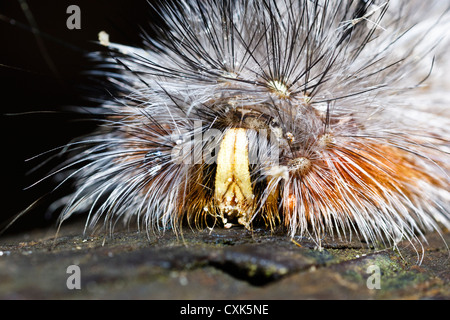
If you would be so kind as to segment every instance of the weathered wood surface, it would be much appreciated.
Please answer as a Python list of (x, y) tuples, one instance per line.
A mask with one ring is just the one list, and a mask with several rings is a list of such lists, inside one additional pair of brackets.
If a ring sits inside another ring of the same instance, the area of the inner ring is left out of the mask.
[[(442, 239), (438, 234), (430, 235), (428, 245), (417, 254), (416, 249), (406, 243), (399, 246), (399, 250), (388, 249), (380, 250), (371, 249), (357, 241), (346, 243), (323, 239), (323, 250), (319, 250), (313, 242), (307, 239), (295, 239), (295, 243), (286, 237), (259, 230), (251, 232), (238, 228), (229, 230), (219, 229), (199, 231), (185, 231), (182, 237), (177, 237), (170, 232), (150, 240), (144, 232), (125, 231), (116, 233), (111, 237), (98, 236), (85, 238), (81, 234), (82, 226), (76, 224), (64, 226), (55, 240), (55, 229), (0, 238), (0, 299), (245, 299), (450, 299), (450, 252), (446, 245), (450, 240), (450, 232), (445, 232)], [(66, 283), (69, 275), (66, 268), (71, 265), (79, 265), (81, 273), (81, 290), (68, 290)], [(368, 268), (373, 265), (378, 266), (381, 272), (379, 290), (366, 287), (369, 277)], [(422, 264), (417, 264), (423, 253)]]

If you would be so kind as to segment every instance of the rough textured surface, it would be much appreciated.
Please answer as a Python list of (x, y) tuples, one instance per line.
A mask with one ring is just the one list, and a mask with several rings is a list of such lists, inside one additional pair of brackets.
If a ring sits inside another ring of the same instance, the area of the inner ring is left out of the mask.
[[(346, 243), (324, 239), (322, 250), (318, 250), (314, 243), (304, 238), (292, 241), (284, 236), (260, 230), (250, 232), (240, 228), (197, 231), (185, 231), (182, 238), (169, 233), (149, 239), (146, 234), (130, 231), (117, 232), (111, 237), (107, 236), (85, 237), (81, 236), (82, 225), (64, 225), (56, 239), (54, 229), (0, 238), (0, 299), (235, 299), (450, 299), (450, 252), (446, 245), (450, 240), (450, 232), (444, 233), (443, 239), (438, 235), (430, 235), (421, 265), (417, 264), (419, 256), (414, 248), (407, 244), (400, 245), (398, 249), (373, 250), (357, 241)], [(81, 290), (69, 290), (65, 284), (70, 275), (66, 268), (71, 265), (79, 265), (81, 272)], [(381, 290), (369, 290), (366, 283), (371, 275), (367, 270), (372, 265), (379, 266)]]

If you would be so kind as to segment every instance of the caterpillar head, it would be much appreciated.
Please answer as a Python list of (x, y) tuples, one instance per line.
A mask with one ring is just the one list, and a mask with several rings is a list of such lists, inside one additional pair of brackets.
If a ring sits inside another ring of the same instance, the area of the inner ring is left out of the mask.
[[(108, 42), (109, 56), (95, 56), (111, 68), (107, 74), (119, 93), (115, 101), (105, 101), (100, 113), (107, 114), (105, 125), (90, 137), (77, 143), (86, 145), (86, 150), (74, 156), (73, 163), (88, 162), (73, 174), (77, 188), (61, 217), (63, 221), (81, 208), (89, 211), (88, 225), (95, 226), (101, 217), (113, 223), (119, 218), (127, 222), (136, 219), (148, 229), (167, 228), (179, 229), (183, 223), (199, 226), (211, 226), (219, 223), (228, 228), (238, 224), (252, 230), (257, 224), (273, 229), (281, 224), (289, 235), (310, 234), (317, 240), (327, 233), (341, 237), (356, 233), (367, 242), (396, 243), (400, 238), (414, 239), (425, 230), (437, 230), (439, 222), (449, 227), (448, 206), (449, 193), (448, 120), (409, 97), (430, 94), (413, 90), (424, 78), (418, 70), (430, 47), (415, 36), (431, 24), (415, 13), (417, 6), (427, 6), (416, 1), (402, 2), (403, 11), (390, 2), (337, 0), (330, 1), (310, 0), (220, 1), (205, 3), (193, 1), (163, 4), (158, 13), (167, 26), (157, 28), (159, 36), (155, 39), (146, 38), (142, 48), (128, 47)], [(438, 11), (440, 7), (435, 3), (428, 8)]]

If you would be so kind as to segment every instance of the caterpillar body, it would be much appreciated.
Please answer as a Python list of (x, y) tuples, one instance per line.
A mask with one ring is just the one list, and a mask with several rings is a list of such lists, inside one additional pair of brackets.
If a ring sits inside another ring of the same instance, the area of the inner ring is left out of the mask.
[(102, 66), (101, 76), (107, 77), (119, 93), (95, 112), (104, 121), (96, 132), (66, 146), (70, 160), (53, 173), (69, 172), (62, 184), (72, 180), (77, 190), (67, 198), (60, 220), (65, 221), (77, 211), (87, 212), (87, 229), (98, 225), (113, 228), (117, 221), (136, 222), (148, 232), (169, 229), (179, 232), (185, 224), (195, 227), (231, 226), (283, 228), (289, 236), (307, 235), (318, 241), (326, 234), (345, 239), (354, 235), (371, 244), (394, 245), (401, 240), (426, 240), (425, 233), (450, 227), (449, 203), (450, 131), (448, 81), (443, 76), (450, 65), (445, 58), (449, 42), (445, 37), (450, 21), (448, 1), (296, 0), (183, 0), (160, 3), (155, 9), (165, 26), (155, 26), (157, 37), (143, 36), (142, 47), (134, 47), (111, 43), (103, 32), (100, 41), (110, 53), (92, 55)]

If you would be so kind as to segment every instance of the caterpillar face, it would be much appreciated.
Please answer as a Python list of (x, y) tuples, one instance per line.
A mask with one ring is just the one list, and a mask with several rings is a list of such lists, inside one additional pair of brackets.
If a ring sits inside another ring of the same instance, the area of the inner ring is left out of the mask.
[[(192, 226), (243, 226), (250, 229), (260, 226), (273, 229), (281, 225), (290, 236), (307, 234), (317, 239), (329, 234), (343, 238), (355, 234), (367, 242), (393, 244), (404, 238), (411, 240), (421, 237), (425, 231), (439, 230), (439, 223), (449, 228), (449, 116), (445, 90), (435, 89), (436, 78), (430, 76), (431, 65), (444, 62), (433, 35), (443, 35), (450, 21), (446, 5), (437, 1), (423, 3), (419, 1), (285, 0), (244, 1), (226, 0), (203, 2), (186, 0), (161, 4), (156, 11), (166, 25), (162, 27), (155, 26), (158, 36), (154, 38), (145, 37), (141, 48), (125, 46), (101, 40), (109, 49), (109, 54), (92, 54), (108, 71), (102, 71), (116, 87), (117, 95), (109, 101), (105, 101), (98, 115), (104, 115), (104, 123), (94, 134), (69, 145), (73, 164), (62, 169), (77, 168), (68, 177), (77, 188), (61, 215), (62, 222), (78, 211), (88, 211), (88, 226), (95, 227), (101, 218), (113, 225), (119, 219), (126, 223), (136, 220), (148, 230), (171, 228), (178, 231), (186, 223)], [(429, 11), (429, 20), (420, 15), (421, 10)], [(70, 148), (84, 150), (72, 155)]]

